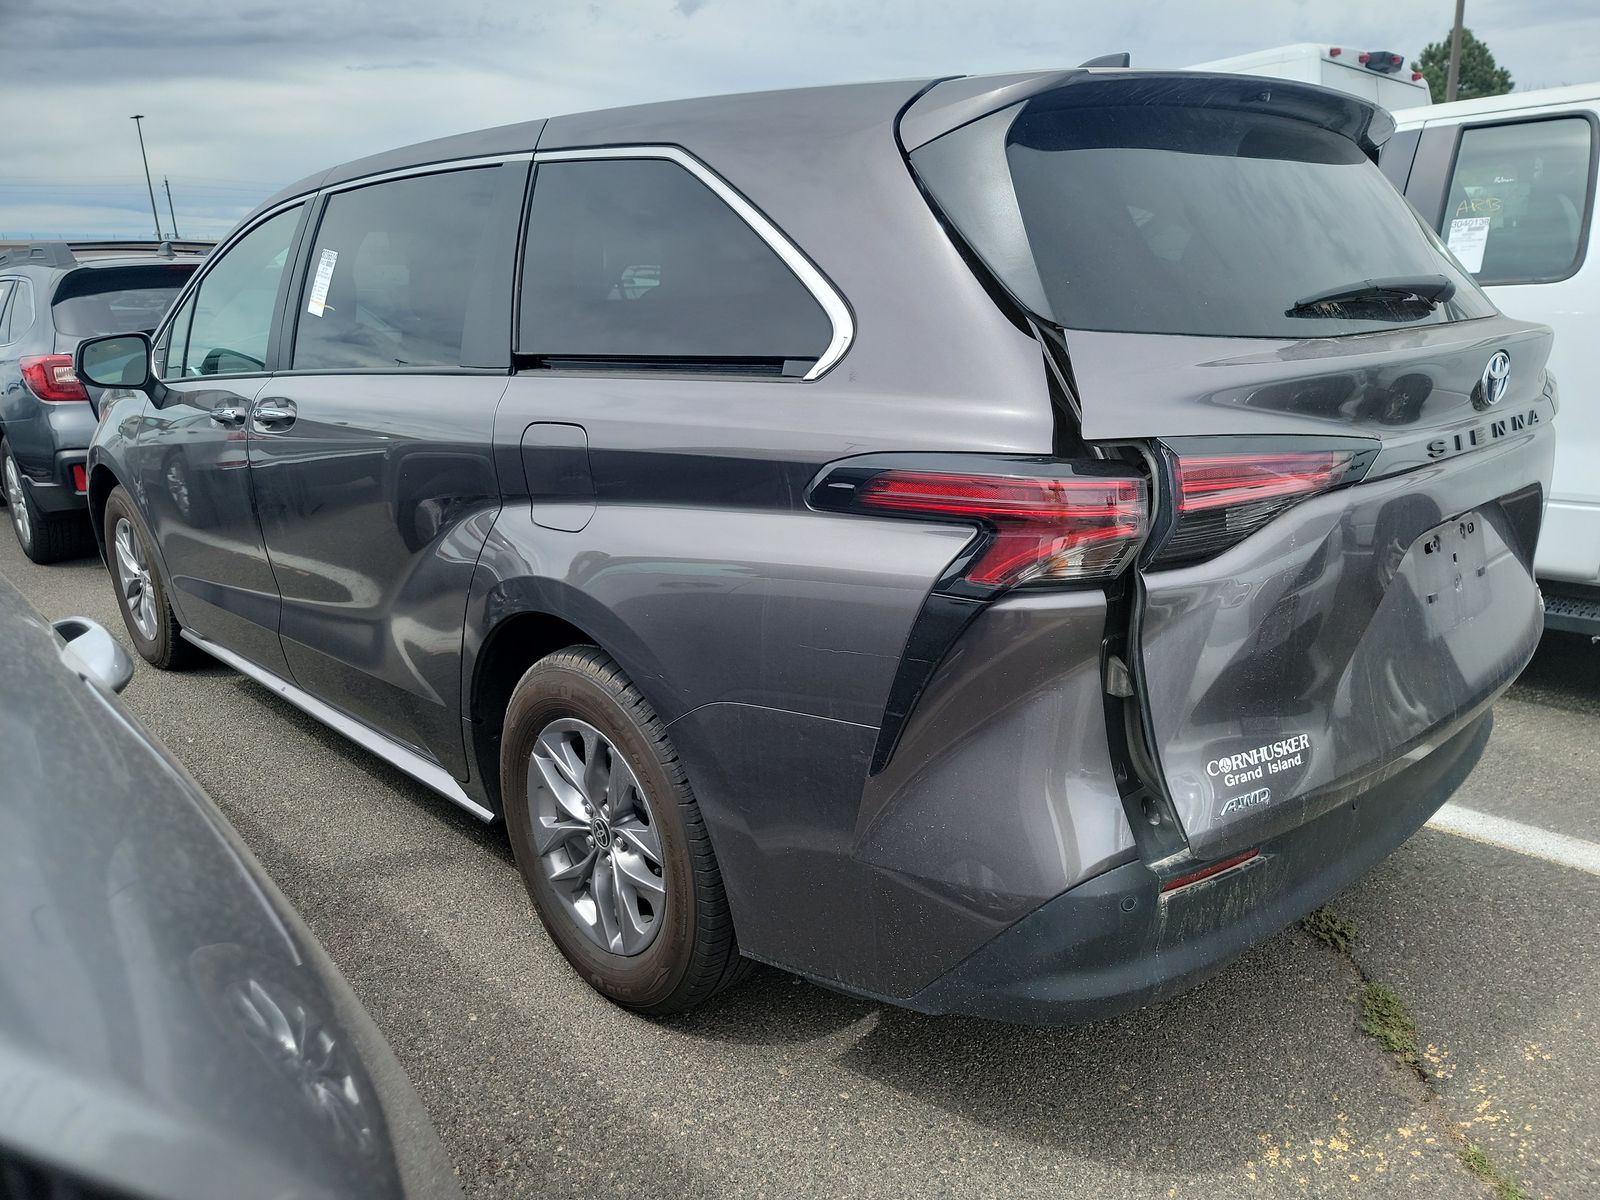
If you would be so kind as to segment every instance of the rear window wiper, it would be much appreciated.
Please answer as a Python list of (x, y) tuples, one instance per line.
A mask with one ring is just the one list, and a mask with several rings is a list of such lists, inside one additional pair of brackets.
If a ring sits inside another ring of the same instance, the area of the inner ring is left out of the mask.
[(1313, 294), (1298, 300), (1285, 312), (1287, 316), (1321, 315), (1319, 310), (1343, 305), (1368, 303), (1377, 304), (1412, 301), (1423, 302), (1430, 309), (1450, 299), (1456, 291), (1456, 284), (1445, 275), (1424, 275), (1368, 279)]

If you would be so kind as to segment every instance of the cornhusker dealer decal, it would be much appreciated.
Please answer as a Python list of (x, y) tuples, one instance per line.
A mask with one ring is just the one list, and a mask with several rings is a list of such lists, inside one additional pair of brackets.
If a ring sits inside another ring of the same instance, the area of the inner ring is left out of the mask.
[(1230, 816), (1273, 802), (1275, 786), (1281, 796), (1304, 769), (1311, 743), (1309, 734), (1302, 733), (1269, 742), (1252, 745), (1238, 751), (1213, 758), (1206, 763), (1205, 770), (1222, 801), (1216, 812), (1218, 817)]

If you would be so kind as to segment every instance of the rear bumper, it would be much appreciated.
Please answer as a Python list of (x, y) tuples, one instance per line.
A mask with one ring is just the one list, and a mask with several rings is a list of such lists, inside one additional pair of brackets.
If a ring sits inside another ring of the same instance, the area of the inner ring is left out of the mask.
[(87, 492), (77, 490), (73, 477), (73, 466), (85, 466), (87, 453), (84, 449), (61, 452), (55, 455), (49, 479), (40, 479), (24, 473), (23, 483), (35, 505), (44, 512), (52, 514), (86, 509), (87, 503)]
[(1243, 867), (1161, 898), (1157, 877), (1140, 861), (1117, 867), (1058, 896), (1006, 930), (945, 975), (902, 1004), (928, 1013), (956, 1013), (1029, 1024), (1062, 1024), (1099, 1019), (1171, 997), (1215, 973), (1246, 948), (1265, 939), (1342, 891), (1407, 839), (1449, 798), (1479, 760), (1493, 723), (1486, 711), (1419, 762), (1323, 815), (1261, 845), (1259, 857)]

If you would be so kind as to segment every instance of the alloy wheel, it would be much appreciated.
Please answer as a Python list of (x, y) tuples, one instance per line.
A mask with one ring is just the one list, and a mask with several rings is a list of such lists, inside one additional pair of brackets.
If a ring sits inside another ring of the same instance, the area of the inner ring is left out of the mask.
[(117, 521), (113, 536), (113, 551), (118, 581), (129, 618), (142, 638), (154, 642), (157, 632), (156, 601), (152, 586), (151, 571), (140, 539), (127, 518), (123, 517)]
[(632, 956), (647, 950), (661, 929), (666, 899), (666, 881), (657, 824), (642, 786), (620, 750), (600, 730), (578, 719), (565, 718), (549, 723), (538, 736), (531, 754), (527, 799), (534, 843), (552, 890), (573, 922), (597, 946), (615, 955)]
[(31, 545), (32, 530), (22, 483), (14, 458), (8, 454), (4, 460), (4, 488), (7, 501), (19, 540), (25, 548)]

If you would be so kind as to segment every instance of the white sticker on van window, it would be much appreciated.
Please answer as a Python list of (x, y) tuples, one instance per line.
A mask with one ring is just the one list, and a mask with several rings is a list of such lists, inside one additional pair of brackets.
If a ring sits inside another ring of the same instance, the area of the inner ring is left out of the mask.
[(333, 307), (325, 303), (338, 255), (334, 249), (323, 249), (314, 278), (307, 309), (308, 314), (319, 316)]
[(1491, 218), (1486, 217), (1454, 218), (1450, 223), (1447, 239), (1448, 248), (1468, 271), (1475, 274), (1480, 271), (1490, 230)]

